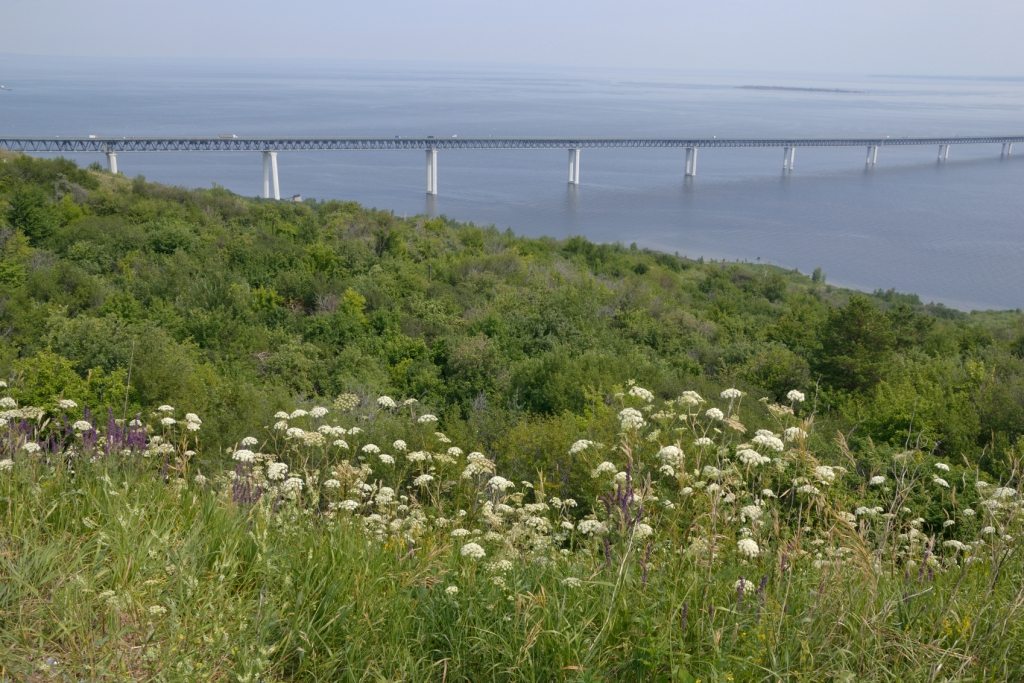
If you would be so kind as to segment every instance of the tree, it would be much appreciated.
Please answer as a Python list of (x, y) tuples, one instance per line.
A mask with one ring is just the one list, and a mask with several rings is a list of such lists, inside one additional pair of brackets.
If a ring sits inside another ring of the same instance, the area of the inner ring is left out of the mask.
[(883, 364), (894, 347), (895, 339), (890, 320), (863, 295), (853, 295), (846, 306), (831, 311), (822, 330), (821, 347), (816, 359), (815, 368), (827, 385), (844, 390), (861, 391), (872, 387), (881, 379)]

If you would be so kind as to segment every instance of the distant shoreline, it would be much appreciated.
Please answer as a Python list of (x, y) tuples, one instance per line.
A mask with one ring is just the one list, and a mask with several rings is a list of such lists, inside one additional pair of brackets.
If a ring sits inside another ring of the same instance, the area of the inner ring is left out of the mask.
[(787, 86), (741, 85), (736, 89), (753, 90), (780, 91), (809, 92), (833, 93), (850, 94), (863, 94), (867, 91), (861, 90), (830, 88), (805, 87)]

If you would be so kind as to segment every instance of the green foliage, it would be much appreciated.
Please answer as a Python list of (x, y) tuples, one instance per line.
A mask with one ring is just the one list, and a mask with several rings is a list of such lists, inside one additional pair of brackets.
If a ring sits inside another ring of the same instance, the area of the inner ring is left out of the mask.
[(259, 418), (239, 402), (240, 396), (327, 400), (349, 389), (418, 396), (446, 415), (487, 430), (489, 439), (525, 419), (588, 411), (593, 391), (628, 377), (654, 388), (732, 383), (756, 396), (778, 401), (792, 388), (817, 389), (816, 419), (829, 427), (883, 443), (926, 442), (992, 464), (1024, 434), (1024, 322), (1020, 313), (963, 314), (890, 291), (865, 296), (825, 287), (822, 272), (811, 278), (764, 265), (705, 263), (620, 245), (592, 243), (582, 238), (532, 239), (439, 218), (402, 219), (348, 202), (263, 202), (241, 199), (220, 188), (193, 192), (79, 169), (68, 161), (8, 156), (0, 170), (0, 374), (10, 373), (13, 361), (50, 350), (69, 361), (81, 377), (94, 368), (131, 373), (131, 401), (206, 401), (226, 443)]
[(882, 377), (884, 364), (895, 345), (896, 340), (890, 321), (872, 302), (862, 295), (854, 295), (845, 306), (831, 311), (823, 327), (821, 338), (821, 349), (816, 358), (816, 367), (826, 385), (841, 389), (855, 391), (862, 391), (872, 388)]
[(98, 367), (91, 367), (82, 372), (77, 371), (71, 361), (49, 351), (41, 351), (35, 355), (18, 359), (13, 362), (10, 375), (16, 387), (11, 393), (24, 405), (52, 405), (57, 398), (71, 399), (82, 405), (89, 406), (98, 414), (104, 415), (107, 410), (114, 410), (116, 415), (124, 415), (126, 392), (126, 373), (121, 370), (108, 371)]

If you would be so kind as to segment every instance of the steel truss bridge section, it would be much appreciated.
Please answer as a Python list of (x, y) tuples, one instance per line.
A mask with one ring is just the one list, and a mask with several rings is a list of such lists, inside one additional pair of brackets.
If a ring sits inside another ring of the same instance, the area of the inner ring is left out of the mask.
[(717, 148), (870, 147), (925, 145), (1000, 144), (1024, 143), (1024, 135), (1008, 136), (841, 138), (557, 138), (447, 138), (442, 137), (346, 138), (203, 138), (136, 137), (38, 138), (14, 137), (0, 139), (0, 150), (36, 153), (198, 152), (328, 151), (391, 150), (528, 149), (639, 148)]

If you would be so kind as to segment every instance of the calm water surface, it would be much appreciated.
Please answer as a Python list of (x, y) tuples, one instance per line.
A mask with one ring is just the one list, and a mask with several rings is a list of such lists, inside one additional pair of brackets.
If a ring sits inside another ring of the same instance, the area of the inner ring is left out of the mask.
[[(798, 149), (794, 174), (781, 174), (782, 150), (701, 150), (697, 178), (683, 180), (683, 150), (583, 150), (580, 188), (568, 187), (565, 150), (440, 151), (439, 197), (426, 198), (422, 151), (280, 153), (281, 194), (354, 200), (403, 215), (429, 213), (512, 229), (522, 235), (583, 236), (599, 241), (631, 243), (691, 256), (768, 262), (809, 272), (820, 265), (830, 282), (868, 290), (893, 288), (961, 308), (1024, 308), (1024, 144), (1013, 159), (999, 159), (999, 146), (953, 146), (950, 163), (938, 165), (934, 147), (882, 149), (878, 168), (865, 170), (863, 148)], [(0, 81), (12, 90), (0, 93), (0, 134), (15, 136), (153, 135), (326, 136), (568, 136), (775, 137), (1021, 134), (1024, 130), (1024, 80), (665, 71), (655, 72), (428, 68), (412, 66), (290, 64), (266, 67), (172, 63), (129, 64), (0, 56)], [(257, 195), (263, 182), (259, 154), (119, 154), (123, 173), (190, 187), (222, 185), (243, 195)], [(814, 87), (858, 91), (841, 93), (742, 89), (742, 85)], [(79, 155), (79, 162), (103, 161), (101, 155)]]

